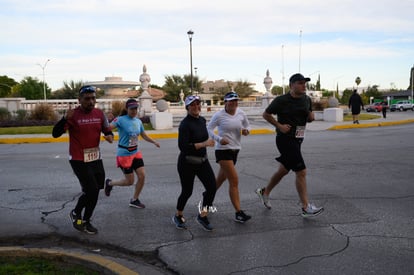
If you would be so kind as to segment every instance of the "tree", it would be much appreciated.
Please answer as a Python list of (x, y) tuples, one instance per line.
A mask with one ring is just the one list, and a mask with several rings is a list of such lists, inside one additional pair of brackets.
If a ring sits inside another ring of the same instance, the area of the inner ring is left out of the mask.
[(235, 92), (240, 96), (238, 97), (244, 98), (242, 97), (247, 97), (253, 93), (256, 92), (251, 86), (252, 84), (247, 81), (244, 81), (240, 80), (236, 82), (234, 87), (233, 87)]
[[(23, 97), (29, 100), (44, 99), (44, 87), (43, 82), (39, 81), (37, 78), (33, 78), (29, 76), (27, 76), (18, 84), (16, 90), (14, 91), (13, 92), (12, 96), (17, 97)], [(46, 97), (49, 98), (50, 96), (51, 90), (45, 82), (46, 93)]]
[(240, 81), (234, 82), (227, 81), (227, 85), (226, 86), (217, 88), (215, 91), (216, 94), (213, 96), (213, 100), (223, 100), (225, 94), (229, 92), (233, 89), (239, 96), (240, 98), (247, 97), (256, 91), (251, 87), (251, 83), (250, 83), (246, 81), (238, 80)]
[(372, 97), (375, 99), (383, 99), (383, 94), (380, 92), (378, 90), (379, 85), (374, 85), (371, 87), (372, 86), (368, 86), (367, 91), (366, 90), (365, 94), (368, 99), (369, 100), (371, 96)]
[[(191, 80), (191, 75), (185, 75), (182, 77), (178, 75), (172, 75), (170, 76), (165, 76), (165, 83), (161, 89), (165, 91), (166, 95), (164, 98), (165, 100), (173, 102), (180, 102), (180, 94), (182, 90), (185, 97), (190, 94)], [(193, 76), (193, 91), (201, 91), (202, 83), (197, 76)]]
[(7, 97), (11, 96), (13, 91), (13, 87), (18, 84), (15, 80), (4, 75), (5, 76), (0, 76), (0, 97)]
[(342, 96), (339, 101), (340, 101), (341, 104), (348, 105), (350, 96), (353, 94), (353, 90), (345, 89), (342, 94)]
[(189, 94), (189, 88), (182, 77), (178, 75), (172, 75), (170, 76), (165, 76), (165, 83), (162, 88), (165, 92), (166, 94), (164, 98), (165, 100), (173, 102), (177, 102), (180, 101), (180, 94), (182, 90), (185, 96)]
[(53, 93), (52, 92), (51, 98), (58, 99), (77, 99), (79, 90), (83, 85), (83, 81), (80, 81), (76, 82), (72, 80), (68, 82), (64, 81), (63, 84), (64, 86), (58, 90)]
[[(193, 91), (200, 92), (201, 90), (202, 85), (202, 81), (199, 80), (198, 76), (193, 75)], [(191, 75), (184, 75), (183, 77), (184, 81), (188, 86), (190, 89), (191, 85)]]
[(357, 92), (358, 90), (359, 84), (361, 83), (361, 79), (358, 75), (358, 77), (356, 77), (355, 82), (357, 85)]

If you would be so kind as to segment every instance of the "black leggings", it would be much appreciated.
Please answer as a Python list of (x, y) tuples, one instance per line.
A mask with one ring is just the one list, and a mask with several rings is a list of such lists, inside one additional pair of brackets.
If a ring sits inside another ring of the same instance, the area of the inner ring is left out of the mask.
[(79, 181), (82, 189), (83, 194), (79, 197), (78, 201), (74, 210), (76, 214), (81, 215), (83, 209), (85, 209), (83, 217), (83, 220), (89, 221), (92, 215), (97, 203), (99, 194), (99, 190), (103, 188), (105, 177), (105, 173), (103, 165), (102, 160), (95, 161), (86, 163), (82, 161), (69, 160), (73, 170)]
[(208, 159), (201, 164), (191, 164), (187, 163), (184, 156), (180, 155), (178, 160), (177, 167), (181, 183), (182, 190), (177, 202), (177, 211), (183, 211), (188, 200), (192, 195), (195, 177), (196, 176), (198, 177), (206, 190), (203, 194), (203, 198), (202, 207), (208, 207), (212, 206), (216, 192), (216, 185), (215, 176)]

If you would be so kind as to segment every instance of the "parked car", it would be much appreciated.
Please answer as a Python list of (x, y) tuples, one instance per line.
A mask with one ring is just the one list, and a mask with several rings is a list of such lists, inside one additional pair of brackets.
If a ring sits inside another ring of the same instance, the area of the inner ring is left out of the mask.
[(408, 100), (402, 100), (404, 101), (399, 101), (395, 103), (390, 106), (390, 111), (392, 112), (397, 110), (401, 111), (405, 111), (410, 109), (414, 111), (414, 107), (412, 103)]
[(376, 102), (372, 104), (365, 107), (365, 110), (368, 112), (381, 112), (382, 110), (382, 106), (381, 102)]

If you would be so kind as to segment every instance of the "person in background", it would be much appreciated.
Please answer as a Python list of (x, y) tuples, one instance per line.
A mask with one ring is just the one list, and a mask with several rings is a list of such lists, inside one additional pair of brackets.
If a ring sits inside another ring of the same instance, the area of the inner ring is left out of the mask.
[(216, 192), (216, 183), (214, 173), (207, 157), (207, 152), (206, 147), (214, 147), (214, 140), (209, 137), (206, 125), (206, 121), (204, 117), (200, 116), (201, 108), (201, 101), (199, 96), (190, 95), (185, 98), (185, 106), (187, 110), (187, 115), (180, 123), (178, 131), (178, 145), (180, 152), (177, 163), (177, 169), (179, 174), (181, 186), (181, 193), (178, 198), (176, 208), (176, 213), (172, 218), (177, 229), (187, 229), (186, 221), (183, 215), (184, 208), (193, 191), (195, 176), (199, 178), (205, 189), (199, 211), (196, 220), (202, 227), (205, 231), (212, 231), (213, 228), (207, 217), (210, 207), (212, 207)]
[(111, 129), (117, 128), (119, 133), (119, 139), (117, 151), (117, 165), (122, 171), (125, 178), (115, 181), (109, 178), (105, 179), (105, 192), (106, 196), (110, 196), (113, 186), (130, 186), (134, 184), (134, 171), (137, 176), (137, 179), (133, 196), (129, 204), (130, 207), (139, 208), (145, 208), (145, 205), (140, 201), (139, 196), (145, 183), (145, 172), (143, 159), (138, 140), (139, 136), (159, 148), (160, 144), (147, 135), (140, 119), (136, 117), (138, 112), (138, 102), (134, 99), (128, 99), (123, 112), (120, 116), (114, 119), (110, 124)]
[(106, 117), (104, 113), (99, 109), (95, 108), (96, 98), (96, 88), (93, 86), (84, 86), (80, 88), (78, 98), (80, 105), (74, 109), (69, 109), (66, 114), (53, 128), (52, 136), (56, 139), (69, 130), (69, 161), (71, 166), (81, 185), (82, 193), (78, 200), (74, 209), (70, 212), (70, 216), (73, 226), (77, 230), (91, 234), (97, 234), (98, 230), (91, 223), (91, 218), (98, 201), (99, 191), (104, 188), (105, 172), (99, 146), (102, 132), (106, 141), (112, 143), (113, 139), (113, 135)]
[[(241, 210), (238, 186), (239, 180), (235, 166), (238, 154), (241, 148), (241, 135), (247, 136), (250, 132), (250, 127), (248, 119), (244, 111), (237, 107), (239, 98), (237, 93), (233, 92), (229, 92), (224, 97), (224, 108), (214, 114), (209, 123), (207, 128), (210, 136), (213, 138), (216, 143), (215, 150), (216, 162), (220, 164), (220, 169), (216, 178), (217, 191), (226, 179), (229, 181), (229, 196), (235, 210), (235, 222), (243, 223), (252, 218)], [(216, 127), (218, 128), (218, 136), (213, 132)]]
[(384, 119), (386, 119), (386, 116), (388, 104), (386, 99), (385, 99), (381, 102), (382, 110), (382, 114)]
[[(271, 205), (269, 200), (269, 196), (273, 188), (288, 174), (290, 170), (294, 171), (296, 175), (295, 183), (302, 207), (302, 217), (312, 217), (318, 215), (323, 212), (324, 208), (316, 206), (309, 202), (307, 193), (306, 168), (301, 151), (301, 145), (304, 139), (306, 123), (314, 121), (314, 114), (312, 111), (312, 103), (310, 98), (306, 94), (306, 82), (310, 81), (310, 78), (306, 78), (301, 74), (298, 73), (291, 76), (289, 82), (290, 91), (286, 94), (275, 98), (263, 113), (263, 118), (276, 128), (276, 145), (280, 153), (276, 160), (280, 163), (278, 169), (271, 178), (266, 187), (259, 188), (255, 191), (266, 208), (271, 209)], [(272, 116), (277, 114), (277, 120)]]
[(357, 90), (354, 90), (352, 95), (350, 96), (348, 106), (351, 110), (351, 111), (353, 118), (353, 124), (359, 124), (359, 120), (358, 120), (361, 109), (364, 110), (364, 107), (361, 96), (357, 93)]

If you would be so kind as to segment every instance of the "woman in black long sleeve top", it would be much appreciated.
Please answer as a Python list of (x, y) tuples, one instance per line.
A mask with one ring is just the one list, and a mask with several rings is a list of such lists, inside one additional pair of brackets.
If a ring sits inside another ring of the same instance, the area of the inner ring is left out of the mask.
[(200, 97), (196, 96), (188, 96), (185, 101), (186, 108), (188, 112), (187, 116), (182, 120), (179, 127), (178, 144), (180, 151), (177, 164), (177, 169), (179, 174), (182, 190), (177, 202), (177, 212), (173, 217), (173, 221), (178, 229), (186, 229), (186, 224), (183, 215), (183, 211), (188, 200), (192, 194), (195, 176), (199, 178), (205, 188), (205, 192), (203, 192), (203, 200), (199, 210), (200, 213), (195, 220), (202, 226), (204, 230), (209, 231), (213, 229), (207, 218), (208, 211), (212, 205), (216, 191), (215, 175), (207, 158), (207, 152), (206, 147), (210, 147), (214, 146), (214, 141), (209, 138), (205, 118), (200, 116), (201, 107), (200, 102)]

